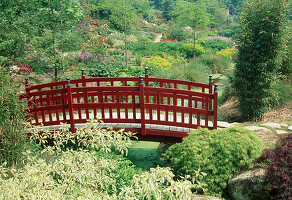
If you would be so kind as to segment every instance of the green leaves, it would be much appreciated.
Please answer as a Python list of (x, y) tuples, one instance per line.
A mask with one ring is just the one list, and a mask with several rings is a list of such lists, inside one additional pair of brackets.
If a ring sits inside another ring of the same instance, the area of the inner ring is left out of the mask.
[(239, 99), (239, 107), (242, 114), (242, 120), (261, 120), (270, 103), (266, 100), (271, 97), (271, 84), (277, 80), (277, 75), (276, 75), (279, 65), (277, 61), (283, 44), (283, 36), (286, 20), (286, 1), (282, 0), (253, 0), (246, 3), (242, 12), (241, 19), (242, 26), (241, 29), (241, 35), (239, 39), (238, 58), (232, 81), (233, 86), (236, 90), (236, 94)]
[[(188, 137), (184, 138), (183, 142), (171, 146), (165, 153), (164, 157), (171, 162), (170, 166), (174, 169), (174, 171), (177, 176), (188, 175), (195, 179), (197, 183), (205, 184), (201, 188), (209, 194), (219, 196), (222, 194), (222, 190), (226, 187), (226, 181), (234, 175), (242, 170), (247, 169), (252, 166), (252, 161), (260, 155), (262, 150), (262, 144), (258, 137), (254, 132), (241, 128), (229, 128), (231, 129), (217, 130), (210, 131), (206, 129), (200, 129), (190, 133)], [(197, 175), (200, 171), (201, 175)]]

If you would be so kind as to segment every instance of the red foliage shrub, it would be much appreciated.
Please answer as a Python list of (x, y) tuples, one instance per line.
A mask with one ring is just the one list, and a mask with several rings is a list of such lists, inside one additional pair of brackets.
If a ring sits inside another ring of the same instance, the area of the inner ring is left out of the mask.
[(166, 42), (178, 42), (178, 40), (174, 39), (170, 39), (164, 38), (163, 41)]
[(270, 149), (265, 151), (262, 158), (270, 160), (266, 172), (266, 177), (268, 181), (271, 185), (268, 189), (271, 191), (271, 195), (273, 199), (282, 200), (292, 200), (292, 133), (285, 135), (281, 138), (277, 147), (273, 150)]

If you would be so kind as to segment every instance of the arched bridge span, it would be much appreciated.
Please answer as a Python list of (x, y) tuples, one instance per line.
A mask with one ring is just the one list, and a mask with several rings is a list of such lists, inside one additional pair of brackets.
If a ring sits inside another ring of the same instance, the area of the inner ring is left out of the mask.
[(62, 81), (32, 86), (29, 86), (27, 80), (26, 85), (25, 93), (20, 95), (21, 102), (27, 104), (30, 118), (30, 123), (34, 125), (55, 126), (64, 123), (70, 124), (71, 131), (75, 131), (77, 127), (91, 119), (100, 119), (104, 122), (103, 126), (111, 126), (117, 129), (123, 128), (127, 131), (136, 132), (138, 137), (142, 140), (162, 141), (175, 142), (186, 136), (188, 132), (199, 127), (213, 129), (217, 129), (217, 105), (218, 99), (217, 88), (217, 84), (213, 87), (212, 76), (210, 76), (209, 83), (199, 83), (187, 81), (158, 78), (149, 77), (147, 68), (145, 70), (145, 77), (110, 77), (86, 78), (83, 69), (81, 78), (73, 80)]

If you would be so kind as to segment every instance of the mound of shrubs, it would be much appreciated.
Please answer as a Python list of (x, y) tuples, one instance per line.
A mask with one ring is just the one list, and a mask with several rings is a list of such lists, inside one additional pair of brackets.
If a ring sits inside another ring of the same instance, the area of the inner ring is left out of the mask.
[(261, 158), (261, 159), (268, 160), (268, 166), (266, 170), (266, 177), (269, 184), (268, 188), (273, 199), (278, 200), (292, 200), (292, 134), (287, 134), (280, 139), (279, 143), (275, 149), (271, 149), (265, 150)]
[[(183, 142), (171, 146), (164, 155), (164, 158), (170, 161), (170, 165), (173, 169), (177, 177), (182, 176), (189, 176), (196, 179), (196, 181), (201, 183), (202, 190), (197, 192), (205, 192), (208, 194), (216, 196), (221, 196), (227, 185), (227, 181), (237, 173), (243, 170), (250, 168), (253, 160), (261, 155), (262, 149), (262, 144), (260, 139), (254, 132), (241, 128), (228, 128), (230, 129), (215, 130), (199, 129), (191, 132), (189, 136), (183, 139)], [(198, 171), (207, 175), (205, 176), (197, 176)]]
[[(145, 172), (133, 165), (130, 161), (123, 157), (123, 154), (127, 154), (127, 149), (131, 144), (132, 133), (126, 133), (121, 130), (117, 132), (110, 129), (101, 129), (97, 121), (92, 121), (83, 128), (79, 128), (76, 133), (71, 133), (67, 126), (52, 133), (42, 128), (35, 128), (31, 129), (32, 134), (31, 143), (35, 148), (25, 152), (26, 157), (23, 167), (17, 169), (8, 167), (4, 164), (0, 166), (0, 199), (106, 199), (110, 200), (127, 199), (190, 199), (192, 194), (191, 190), (194, 186), (190, 181), (186, 180), (174, 181), (174, 175), (169, 168), (162, 168), (158, 167)], [(38, 134), (41, 130), (42, 134)]]

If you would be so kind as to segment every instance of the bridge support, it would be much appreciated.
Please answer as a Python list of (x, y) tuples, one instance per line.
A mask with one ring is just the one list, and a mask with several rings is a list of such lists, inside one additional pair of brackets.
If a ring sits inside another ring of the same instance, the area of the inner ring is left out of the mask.
[(139, 79), (139, 88), (140, 92), (139, 101), (140, 105), (141, 119), (141, 135), (144, 136), (146, 135), (145, 114), (145, 108), (144, 93), (144, 89), (143, 76), (140, 76)]
[(74, 119), (74, 115), (73, 102), (72, 92), (71, 90), (70, 79), (71, 78), (67, 77), (67, 94), (68, 108), (70, 120), (70, 126), (71, 132), (75, 133), (76, 131)]

